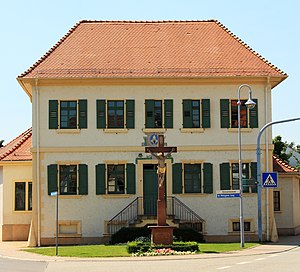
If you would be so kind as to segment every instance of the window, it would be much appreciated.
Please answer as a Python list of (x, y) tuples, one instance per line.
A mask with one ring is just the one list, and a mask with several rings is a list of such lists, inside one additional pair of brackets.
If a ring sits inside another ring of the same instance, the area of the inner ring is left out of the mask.
[(60, 190), (60, 194), (77, 194), (77, 165), (60, 165), (59, 170), (59, 178)]
[(273, 191), (273, 197), (274, 207), (274, 211), (281, 211), (280, 198), (280, 191)]
[(187, 193), (200, 193), (201, 191), (201, 164), (184, 164), (184, 192)]
[(136, 177), (135, 164), (130, 163), (126, 164), (116, 164), (110, 163), (112, 164), (100, 164), (96, 165), (96, 195), (113, 194), (136, 194)]
[(87, 128), (87, 100), (65, 100), (61, 101), (55, 100), (49, 100), (49, 129), (78, 129)]
[(47, 169), (48, 177), (48, 195), (52, 195), (50, 193), (59, 191), (59, 194), (64, 195), (88, 195), (88, 166), (84, 164), (63, 165), (51, 164), (53, 165), (48, 165)]
[(167, 99), (165, 100), (146, 100), (145, 103), (145, 127), (148, 128), (173, 128), (173, 100)]
[(192, 193), (200, 193), (209, 194), (213, 192), (213, 178), (212, 163), (197, 163), (193, 164), (185, 163), (186, 164), (179, 163), (175, 163), (172, 168), (173, 174), (172, 173), (173, 179), (173, 194)]
[(15, 211), (31, 211), (32, 209), (32, 182), (15, 182)]
[(77, 101), (61, 101), (60, 104), (60, 128), (64, 129), (77, 128)]
[[(232, 222), (232, 230), (235, 231), (240, 231), (240, 222)], [(249, 231), (247, 232), (251, 231), (251, 223), (246, 221), (244, 221), (244, 231)]]
[(124, 128), (124, 101), (108, 101), (108, 128)]
[(135, 108), (135, 100), (98, 100), (96, 101), (97, 113), (97, 128), (107, 129), (124, 129), (122, 128), (133, 129), (135, 126), (135, 118), (134, 114)]
[[(237, 104), (238, 100), (232, 99), (233, 100), (225, 99), (221, 99), (220, 102), (220, 112), (221, 124), (221, 128), (238, 128), (238, 106)], [(257, 98), (252, 100), (256, 103), (256, 107), (252, 109), (248, 109), (245, 105), (246, 100), (241, 100), (240, 115), (241, 113), (241, 128), (258, 128), (258, 102)]]
[(125, 192), (125, 164), (115, 165), (109, 164), (111, 165), (107, 165), (107, 170), (108, 168), (107, 175), (107, 183), (108, 193), (124, 194)]
[(196, 100), (185, 99), (184, 101), (183, 99), (183, 128), (209, 128), (210, 126), (210, 100), (208, 99)]
[[(222, 163), (220, 166), (220, 189), (223, 190), (239, 190), (239, 164), (237, 163)], [(257, 191), (256, 174), (257, 176), (257, 165), (256, 161), (251, 163), (243, 163), (242, 166), (242, 172), (243, 192), (246, 193), (256, 193)]]

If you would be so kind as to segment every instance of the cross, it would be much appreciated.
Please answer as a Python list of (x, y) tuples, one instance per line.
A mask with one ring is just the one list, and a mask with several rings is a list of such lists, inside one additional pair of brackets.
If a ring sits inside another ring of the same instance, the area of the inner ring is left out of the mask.
[[(177, 152), (177, 147), (168, 147), (164, 146), (164, 135), (158, 135), (158, 146), (156, 147), (145, 147), (145, 151), (146, 153), (150, 153), (158, 159), (158, 167), (157, 171), (158, 177), (158, 191), (157, 210), (157, 214), (158, 226), (166, 226), (166, 207), (165, 186), (165, 174), (166, 172), (165, 157), (168, 157), (172, 152), (175, 153)], [(164, 154), (167, 153), (166, 155)]]

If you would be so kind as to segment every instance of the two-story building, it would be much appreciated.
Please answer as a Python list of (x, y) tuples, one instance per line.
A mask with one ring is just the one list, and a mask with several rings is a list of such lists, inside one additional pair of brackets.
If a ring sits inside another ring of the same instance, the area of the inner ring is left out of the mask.
[[(139, 215), (139, 224), (151, 223), (151, 218), (156, 212), (157, 186), (156, 159), (144, 151), (150, 134), (164, 134), (167, 145), (178, 147), (178, 153), (171, 155), (166, 161), (166, 194), (171, 215), (177, 217), (176, 225), (189, 226), (193, 224), (190, 214), (197, 218), (198, 230), (203, 232), (206, 241), (239, 241), (239, 199), (216, 199), (216, 190), (239, 189), (238, 163), (237, 124), (238, 119), (237, 90), (242, 83), (251, 85), (256, 107), (250, 111), (242, 104), (241, 109), (243, 168), (243, 179), (256, 178), (256, 138), (260, 128), (271, 120), (271, 90), (287, 77), (285, 73), (270, 63), (248, 46), (217, 20), (203, 21), (161, 21), (157, 22), (105, 21), (82, 21), (77, 24), (39, 60), (17, 79), (32, 102), (33, 130), (33, 214), (29, 240), (31, 245), (53, 244), (55, 240), (55, 199), (50, 192), (59, 191), (59, 229), (60, 243), (83, 243), (104, 242), (114, 228), (134, 224)], [(257, 188), (253, 182), (243, 186), (245, 240), (257, 240)], [(262, 169), (272, 169), (272, 140), (270, 134), (262, 145)], [(248, 92), (241, 90), (243, 104), (248, 96)], [(263, 215), (263, 234), (266, 234), (266, 221)], [(268, 213), (273, 218), (273, 206)]]

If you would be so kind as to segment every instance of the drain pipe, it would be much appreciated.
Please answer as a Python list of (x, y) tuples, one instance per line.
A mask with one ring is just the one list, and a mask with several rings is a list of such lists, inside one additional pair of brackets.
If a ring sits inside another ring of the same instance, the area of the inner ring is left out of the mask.
[(38, 78), (36, 78), (35, 81), (36, 100), (35, 102), (36, 106), (35, 111), (36, 109), (36, 116), (35, 114), (36, 120), (36, 176), (37, 196), (37, 244), (39, 248), (41, 244), (40, 241), (41, 240), (40, 233), (41, 226), (40, 219), (40, 170), (40, 164), (39, 135), (39, 93), (38, 82)]

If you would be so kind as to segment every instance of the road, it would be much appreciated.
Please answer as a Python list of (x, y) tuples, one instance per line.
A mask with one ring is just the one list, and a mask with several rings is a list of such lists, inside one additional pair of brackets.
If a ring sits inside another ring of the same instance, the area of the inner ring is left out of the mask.
[(162, 258), (119, 258), (115, 259), (67, 260), (45, 261), (24, 261), (4, 258), (0, 258), (0, 271), (11, 272), (55, 272), (59, 271), (68, 272), (79, 272), (83, 271), (104, 272), (151, 272), (156, 271), (191, 272), (195, 271), (210, 272), (214, 271), (247, 272), (283, 272), (300, 272), (300, 246), (291, 250), (285, 252), (273, 254), (266, 254), (245, 256), (229, 255), (212, 258), (208, 255), (208, 257), (198, 256), (186, 256)]

